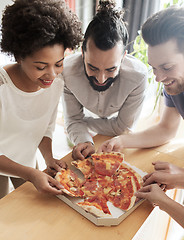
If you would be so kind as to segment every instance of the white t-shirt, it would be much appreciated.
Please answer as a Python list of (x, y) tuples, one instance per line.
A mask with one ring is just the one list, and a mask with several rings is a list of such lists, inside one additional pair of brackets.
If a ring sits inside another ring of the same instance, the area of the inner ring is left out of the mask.
[[(28, 93), (20, 90), (14, 85), (6, 71), (0, 66), (0, 155), (4, 155), (16, 162), (25, 166), (34, 167), (36, 166), (36, 158), (35, 158), (37, 149), (43, 137), (46, 136), (52, 138), (52, 134), (54, 130), (57, 113), (57, 109), (63, 86), (63, 82), (62, 78), (56, 78), (53, 83), (49, 88), (45, 89), (41, 89), (36, 92)], [(0, 173), (2, 175), (6, 175), (1, 173)]]

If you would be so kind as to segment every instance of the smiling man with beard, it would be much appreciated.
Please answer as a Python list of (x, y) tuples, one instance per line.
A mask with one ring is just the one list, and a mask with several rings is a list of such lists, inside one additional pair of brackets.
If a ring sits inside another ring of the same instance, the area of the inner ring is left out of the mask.
[(125, 132), (130, 131), (138, 118), (141, 111), (144, 98), (144, 91), (146, 86), (147, 76), (147, 67), (137, 59), (126, 52), (126, 46), (128, 42), (128, 33), (123, 18), (123, 13), (122, 9), (117, 9), (113, 1), (99, 1), (97, 13), (89, 24), (85, 33), (82, 48), (82, 53), (76, 53), (66, 58), (64, 62), (64, 68), (63, 75), (65, 82), (64, 92), (63, 96), (64, 116), (65, 125), (70, 139), (75, 145), (73, 152), (73, 159), (82, 159), (92, 154), (95, 150), (89, 130), (99, 134), (113, 136), (117, 136)]
[[(163, 83), (164, 87), (163, 93), (164, 93), (165, 104), (162, 116), (160, 122), (154, 126), (138, 133), (130, 134), (124, 134), (105, 142), (98, 150), (99, 152), (104, 151), (119, 151), (125, 148), (146, 148), (158, 146), (167, 142), (174, 137), (178, 129), (181, 118), (184, 118), (184, 8), (173, 6), (155, 14), (144, 23), (142, 27), (142, 35), (144, 40), (148, 45), (148, 60), (153, 69), (157, 82)], [(183, 205), (168, 197), (163, 190), (176, 188), (180, 189), (184, 189), (184, 168), (180, 168), (170, 163), (158, 161), (153, 163), (155, 171), (146, 175), (143, 179), (144, 181), (143, 187), (135, 194), (138, 198), (148, 199), (154, 206), (157, 206), (168, 214), (179, 224), (184, 228), (184, 209)]]
[(152, 127), (140, 132), (121, 135), (103, 143), (97, 151), (120, 151), (124, 148), (146, 148), (158, 146), (167, 142), (175, 136), (182, 116), (184, 119), (184, 8), (180, 8), (175, 6), (170, 7), (170, 8), (160, 11), (148, 19), (142, 26), (142, 35), (144, 40), (148, 45), (148, 61), (154, 72), (156, 81), (163, 83), (164, 87), (163, 94), (164, 94), (165, 104), (160, 122)]

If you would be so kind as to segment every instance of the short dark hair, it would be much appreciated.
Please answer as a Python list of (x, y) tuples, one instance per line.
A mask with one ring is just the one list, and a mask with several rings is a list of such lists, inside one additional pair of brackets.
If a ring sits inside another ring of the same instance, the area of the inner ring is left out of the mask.
[(123, 9), (119, 9), (115, 8), (115, 4), (113, 0), (102, 1), (100, 0), (98, 6), (97, 13), (89, 24), (86, 30), (82, 47), (83, 51), (86, 51), (86, 46), (88, 38), (90, 37), (94, 40), (95, 44), (98, 48), (102, 50), (106, 50), (110, 49), (114, 47), (118, 41), (122, 41), (124, 46), (126, 46), (128, 41), (128, 32), (123, 18), (124, 14), (124, 13)]
[(3, 14), (2, 21), (2, 26), (1, 33), (2, 31), (1, 49), (2, 51), (14, 56), (15, 58), (19, 57), (24, 58), (29, 55), (45, 46), (57, 44), (63, 44), (65, 49), (69, 48), (73, 49), (79, 46), (80, 42), (82, 42), (81, 24), (77, 17), (69, 8), (66, 4), (64, 0), (14, 0), (13, 4), (6, 7)]
[(152, 16), (148, 18), (142, 27), (142, 36), (145, 42), (149, 45), (154, 46), (168, 41), (171, 39), (175, 39), (177, 40), (178, 50), (184, 52), (184, 8), (176, 6), (172, 6), (168, 8), (167, 8), (156, 13)]

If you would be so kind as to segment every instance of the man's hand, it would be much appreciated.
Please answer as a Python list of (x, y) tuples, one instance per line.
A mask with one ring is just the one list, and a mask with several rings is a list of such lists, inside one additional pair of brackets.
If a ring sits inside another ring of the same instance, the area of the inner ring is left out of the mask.
[(82, 160), (89, 156), (95, 152), (95, 148), (93, 144), (90, 142), (86, 142), (84, 143), (80, 143), (76, 145), (73, 149), (72, 154), (73, 159), (75, 160), (79, 159)]
[(111, 139), (106, 141), (98, 148), (97, 153), (104, 152), (110, 152), (114, 151), (115, 152), (119, 152), (123, 149), (123, 145), (122, 141), (121, 136), (117, 136), (112, 138)]

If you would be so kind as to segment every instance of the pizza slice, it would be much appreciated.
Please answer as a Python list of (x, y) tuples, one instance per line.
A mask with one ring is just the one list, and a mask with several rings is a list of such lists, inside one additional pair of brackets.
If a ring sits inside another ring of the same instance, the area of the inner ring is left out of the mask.
[(138, 190), (142, 187), (143, 181), (142, 177), (134, 170), (125, 163), (122, 163), (119, 168), (118, 172), (116, 174), (117, 179), (122, 179), (120, 178), (124, 179), (124, 177), (130, 177), (132, 176), (136, 185), (136, 190)]
[(55, 179), (60, 182), (60, 183), (63, 187), (62, 191), (70, 196), (78, 197), (82, 197), (84, 196), (84, 192), (81, 189), (82, 180), (70, 169), (69, 168), (67, 169), (61, 169), (61, 171), (56, 173)]
[(82, 160), (80, 160), (72, 161), (71, 164), (72, 165), (74, 166), (82, 172), (85, 178), (89, 178), (93, 176), (94, 174), (94, 168), (93, 163), (91, 158), (89, 156), (89, 158)]
[(127, 211), (132, 208), (135, 203), (136, 198), (134, 195), (134, 194), (136, 191), (136, 185), (133, 177), (131, 176), (129, 177), (125, 177), (125, 178), (120, 180), (120, 179), (115, 178), (111, 185), (111, 190), (106, 196), (108, 200), (109, 201), (116, 207), (117, 207), (125, 211)]
[(91, 156), (93, 160), (95, 171), (98, 174), (106, 176), (111, 176), (117, 172), (123, 160), (123, 156), (125, 156), (121, 153), (116, 152), (112, 152), (110, 153), (101, 153), (97, 154), (97, 153), (91, 155)]
[(102, 218), (112, 217), (112, 216), (109, 209), (107, 205), (107, 199), (100, 193), (95, 194), (97, 195), (87, 198), (83, 200), (85, 201), (77, 203), (77, 205), (81, 207), (86, 211), (98, 217), (104, 217)]

